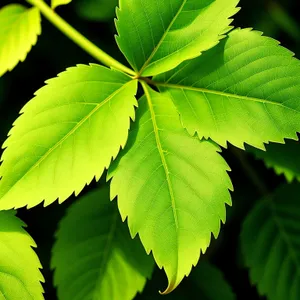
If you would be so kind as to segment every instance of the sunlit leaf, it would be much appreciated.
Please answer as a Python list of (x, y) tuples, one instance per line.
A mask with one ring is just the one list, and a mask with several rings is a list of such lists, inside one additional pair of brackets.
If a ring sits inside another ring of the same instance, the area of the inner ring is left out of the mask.
[(120, 0), (116, 25), (118, 33), (117, 40), (119, 47), (133, 68), (138, 72), (144, 76), (155, 75), (169, 70), (177, 66), (184, 61), (199, 56), (203, 51), (207, 50), (216, 45), (226, 32), (230, 29), (231, 18), (238, 10), (236, 7), (240, 0), (161, 0), (157, 1), (141, 0)]
[(15, 122), (4, 145), (5, 149), (1, 159), (3, 163), (0, 167), (0, 209), (16, 208), (25, 206), (32, 207), (45, 200), (45, 206), (59, 198), (60, 202), (66, 200), (74, 191), (76, 195), (95, 177), (97, 181), (105, 169), (109, 166), (112, 159), (116, 157), (121, 147), (125, 146), (127, 140), (130, 118), (134, 120), (135, 112), (134, 108), (137, 104), (135, 97), (137, 82), (126, 75), (97, 65), (86, 66), (80, 65), (60, 74), (58, 78), (49, 80), (46, 86), (36, 92), (36, 97), (29, 101), (22, 110), (22, 114)]
[(247, 29), (230, 32), (229, 37), (220, 42), (216, 47), (206, 52), (198, 58), (182, 64), (178, 68), (167, 73), (156, 77), (154, 81), (159, 81), (160, 90), (171, 96), (181, 116), (183, 125), (191, 135), (198, 134), (200, 138), (209, 137), (219, 144), (225, 147), (227, 141), (238, 147), (243, 148), (245, 143), (264, 150), (264, 143), (271, 142), (284, 142), (284, 138), (297, 139), (296, 132), (300, 131), (300, 63), (289, 50), (278, 45), (277, 41), (267, 37), (262, 37), (260, 32), (253, 31)]
[(190, 273), (192, 266), (198, 263), (200, 252), (205, 252), (210, 243), (212, 233), (216, 238), (219, 234), (221, 222), (225, 222), (225, 204), (231, 204), (229, 189), (233, 189), (227, 172), (229, 168), (218, 152), (219, 148), (210, 141), (201, 141), (197, 138), (190, 137), (188, 133), (182, 128), (178, 115), (171, 99), (152, 90), (144, 85), (146, 96), (139, 100), (138, 116), (129, 137), (128, 145), (120, 155), (120, 159), (113, 164), (109, 171), (109, 178), (113, 177), (111, 184), (111, 199), (118, 195), (118, 206), (124, 220), (128, 216), (128, 224), (133, 237), (138, 233), (147, 252), (153, 251), (154, 257), (159, 267), (165, 269), (169, 282), (165, 293), (169, 293), (176, 288), (183, 278)]
[(0, 76), (1, 76), (8, 71), (10, 71), (17, 65), (19, 61), (24, 61), (28, 53), (34, 44), (36, 44), (38, 35), (41, 33), (41, 26), (40, 13), (37, 8), (31, 8), (29, 9), (22, 5), (18, 4), (11, 4), (3, 7), (0, 11)]
[(14, 212), (0, 212), (0, 299), (40, 300), (44, 299), (43, 294), (43, 289), (41, 283), (44, 279), (40, 271), (41, 265), (37, 256), (32, 248), (36, 246), (35, 242), (23, 228), (25, 226), (23, 222), (16, 217)]
[(51, 0), (51, 8), (54, 9), (59, 6), (68, 4), (73, 0)]

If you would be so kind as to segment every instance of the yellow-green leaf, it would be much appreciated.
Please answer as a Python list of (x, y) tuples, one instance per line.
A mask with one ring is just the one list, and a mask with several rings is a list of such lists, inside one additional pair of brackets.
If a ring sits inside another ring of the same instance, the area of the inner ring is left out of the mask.
[(0, 175), (0, 209), (18, 208), (23, 206), (32, 207), (45, 200), (45, 205), (50, 204), (58, 198), (60, 202), (65, 201), (74, 191), (77, 196), (85, 185), (90, 183), (94, 178), (99, 179), (104, 171), (126, 143), (131, 119), (135, 117), (137, 81), (122, 73), (97, 65), (79, 65), (62, 73), (56, 78), (49, 80), (47, 85), (36, 92), (36, 97), (27, 103), (21, 111), (22, 115), (16, 120), (3, 147), (6, 148), (1, 158)]
[(293, 57), (293, 53), (280, 45), (276, 40), (262, 36), (262, 33), (248, 29), (238, 29), (233, 31), (215, 47), (197, 58), (181, 64), (178, 68), (157, 76), (155, 80), (160, 87), (161, 92), (166, 93), (172, 98), (181, 116), (182, 123), (191, 135), (198, 134), (200, 138), (210, 138), (222, 146), (226, 147), (228, 142), (243, 149), (245, 143), (264, 150), (264, 143), (273, 142), (284, 143), (284, 138), (297, 139), (296, 132), (300, 131), (300, 108), (299, 104), (300, 84), (300, 61)]
[(32, 248), (36, 246), (35, 242), (23, 228), (25, 225), (21, 220), (16, 217), (14, 212), (8, 211), (10, 212), (0, 212), (0, 299), (25, 300), (40, 300), (44, 299), (43, 294), (43, 289), (41, 283), (44, 279), (40, 271), (42, 267), (37, 256)]
[(30, 9), (18, 4), (11, 4), (4, 7), (0, 10), (0, 76), (1, 76), (8, 71), (10, 71), (17, 65), (19, 61), (24, 61), (29, 51), (31, 50), (32, 46), (36, 44), (38, 35), (41, 33), (41, 22), (40, 13), (37, 8), (30, 8)]
[(51, 8), (54, 9), (59, 6), (64, 5), (70, 4), (69, 3), (73, 0), (51, 0)]
[(147, 252), (153, 251), (154, 258), (159, 267), (164, 268), (170, 283), (164, 293), (168, 293), (175, 289), (182, 280), (198, 262), (201, 251), (205, 252), (210, 243), (212, 233), (216, 238), (219, 234), (221, 222), (225, 222), (226, 215), (225, 204), (231, 204), (230, 194), (228, 190), (233, 188), (227, 172), (229, 168), (218, 152), (219, 148), (210, 141), (201, 141), (195, 137), (191, 137), (181, 125), (178, 114), (170, 98), (145, 87), (146, 96), (139, 100), (139, 107), (137, 113), (137, 119), (130, 134), (127, 146), (110, 168), (108, 178), (112, 177), (111, 188), (111, 198), (118, 197), (118, 205), (123, 219), (128, 218), (128, 224), (133, 237), (138, 233)]
[(231, 17), (238, 11), (237, 5), (239, 0), (146, 0), (120, 0), (117, 15), (116, 27), (118, 32), (116, 39), (120, 49), (136, 72), (144, 76), (155, 75), (170, 70), (174, 68), (184, 61), (198, 56), (203, 52), (215, 46), (224, 36), (224, 34), (230, 30)]

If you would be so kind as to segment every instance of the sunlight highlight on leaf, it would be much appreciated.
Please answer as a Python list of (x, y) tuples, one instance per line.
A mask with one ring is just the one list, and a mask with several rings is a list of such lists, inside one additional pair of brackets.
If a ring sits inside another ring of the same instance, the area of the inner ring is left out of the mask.
[(11, 4), (3, 7), (0, 11), (0, 76), (1, 76), (8, 71), (10, 71), (17, 65), (19, 61), (24, 61), (29, 51), (31, 50), (32, 46), (36, 44), (38, 35), (41, 33), (41, 19), (39, 10), (35, 8), (28, 9), (24, 6), (19, 4)]
[(199, 138), (210, 138), (225, 148), (228, 142), (243, 149), (245, 143), (264, 150), (264, 143), (273, 142), (284, 143), (284, 138), (297, 139), (296, 132), (300, 131), (300, 63), (288, 49), (280, 46), (276, 40), (261, 36), (262, 33), (248, 29), (238, 29), (228, 34), (230, 35), (214, 48), (206, 52), (198, 58), (184, 63), (174, 70), (158, 76), (154, 80), (158, 82), (161, 92), (166, 93), (172, 98), (181, 116), (183, 125), (191, 135), (198, 134)]
[(240, 0), (161, 0), (157, 1), (141, 0), (120, 0), (116, 24), (118, 35), (116, 39), (120, 49), (136, 72), (144, 76), (155, 75), (170, 70), (177, 66), (182, 62), (198, 56), (203, 52), (211, 48), (217, 44), (231, 28), (229, 25), (233, 20), (229, 18), (237, 13), (239, 9), (235, 8)]
[(71, 3), (72, 0), (51, 0), (51, 8), (54, 9), (59, 6), (63, 5), (67, 5), (67, 4)]
[(15, 122), (3, 147), (6, 148), (1, 158), (2, 164), (0, 168), (0, 209), (8, 209), (26, 206), (30, 208), (45, 200), (44, 205), (49, 205), (59, 197), (59, 202), (64, 202), (74, 191), (77, 196), (86, 184), (90, 184), (93, 179), (99, 180), (104, 170), (118, 154), (121, 147), (125, 146), (130, 125), (130, 119), (134, 120), (135, 114), (137, 82), (124, 74), (98, 65), (78, 65), (62, 73), (56, 78), (47, 81), (47, 85), (36, 92), (36, 96), (23, 107), (22, 114)]
[(216, 238), (220, 232), (221, 221), (225, 223), (226, 213), (225, 204), (231, 204), (230, 194), (228, 190), (233, 188), (227, 172), (229, 168), (219, 153), (220, 149), (213, 143), (209, 141), (200, 141), (196, 138), (191, 137), (182, 127), (177, 113), (171, 99), (156, 92), (144, 85), (146, 96), (139, 100), (139, 107), (137, 113), (137, 119), (132, 128), (127, 146), (110, 168), (108, 178), (112, 178), (111, 187), (111, 200), (117, 196), (119, 209), (124, 220), (128, 216), (128, 223), (132, 237), (138, 233), (147, 252), (153, 251), (154, 258), (159, 267), (164, 268), (169, 281), (169, 285), (164, 293), (169, 293), (176, 288), (183, 278), (189, 274), (193, 266), (197, 264), (201, 252), (205, 252), (210, 243), (212, 233)]
[(44, 279), (40, 271), (42, 267), (37, 256), (32, 247), (36, 247), (35, 242), (23, 228), (25, 225), (22, 221), (15, 216), (15, 212), (10, 211), (8, 212), (0, 212), (0, 299), (44, 300), (43, 289), (41, 283)]

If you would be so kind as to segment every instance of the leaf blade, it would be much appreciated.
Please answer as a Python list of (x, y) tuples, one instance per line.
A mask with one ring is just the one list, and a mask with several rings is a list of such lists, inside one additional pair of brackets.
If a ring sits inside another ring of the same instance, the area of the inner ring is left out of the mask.
[[(107, 188), (97, 189), (84, 196), (70, 208), (67, 214), (61, 222), (60, 227), (56, 235), (57, 239), (56, 243), (53, 249), (53, 253), (51, 265), (55, 270), (55, 284), (58, 288), (59, 299), (67, 300), (70, 299), (78, 300), (88, 296), (92, 299), (120, 299), (129, 300), (133, 299), (136, 293), (142, 291), (147, 280), (151, 275), (153, 268), (153, 262), (151, 258), (146, 255), (142, 246), (138, 240), (132, 240), (127, 229), (126, 225), (122, 223), (116, 206), (109, 202), (109, 192)], [(94, 269), (96, 272), (89, 272)]]
[[(299, 249), (299, 237), (298, 233), (300, 228), (299, 217), (299, 204), (298, 202), (299, 184), (285, 184), (278, 188), (273, 195), (266, 197), (256, 205), (247, 217), (243, 225), (241, 236), (242, 249), (247, 267), (250, 269), (250, 276), (252, 283), (256, 284), (260, 294), (265, 295), (271, 300), (288, 299), (295, 300), (299, 298), (300, 285), (299, 268), (300, 264)], [(274, 285), (274, 274), (278, 273), (276, 280)]]
[(32, 46), (36, 44), (38, 35), (41, 35), (41, 19), (39, 10), (36, 8), (32, 8), (28, 9), (24, 6), (19, 4), (10, 4), (0, 9), (0, 41), (1, 39), (0, 48), (0, 76), (13, 69), (20, 61), (24, 61), (29, 51), (31, 50)]
[(191, 280), (198, 288), (197, 294), (202, 294), (201, 299), (214, 300), (222, 299), (227, 300), (235, 300), (236, 297), (227, 281), (225, 279), (223, 273), (219, 269), (209, 262), (204, 261), (199, 263), (199, 265), (192, 271), (191, 276)]
[(197, 133), (200, 137), (211, 138), (220, 145), (226, 147), (227, 141), (244, 150), (244, 142), (257, 148), (264, 149), (264, 143), (273, 142), (284, 143), (284, 138), (297, 139), (296, 133), (299, 129), (299, 109), (297, 105), (297, 98), (299, 87), (297, 78), (300, 71), (300, 62), (295, 59), (290, 51), (280, 46), (278, 42), (270, 38), (262, 37), (260, 32), (256, 32), (249, 29), (239, 29), (230, 33), (228, 37), (215, 47), (198, 58), (183, 64), (173, 71), (158, 76), (154, 79), (162, 84), (161, 90), (170, 94), (181, 116), (184, 127), (193, 135)]
[[(152, 252), (159, 267), (165, 269), (169, 282), (168, 286), (164, 293), (168, 293), (175, 289), (184, 277), (190, 273), (192, 266), (197, 264), (201, 249), (204, 253), (210, 242), (212, 231), (216, 238), (220, 229), (220, 220), (225, 221), (225, 203), (231, 204), (230, 195), (228, 189), (233, 189), (227, 173), (229, 169), (218, 153), (219, 149), (214, 144), (207, 141), (200, 142), (198, 139), (190, 137), (181, 126), (178, 115), (170, 99), (152, 90), (144, 85), (146, 96), (139, 100), (138, 116), (130, 135), (128, 144), (120, 158), (109, 169), (108, 179), (112, 178), (111, 185), (111, 199), (118, 197), (118, 206), (123, 219), (128, 218), (128, 224), (132, 236), (139, 235), (147, 253)], [(202, 158), (202, 166), (198, 160), (194, 165), (190, 162), (196, 157)], [(205, 216), (200, 213), (205, 210)], [(215, 199), (223, 199), (216, 202)], [(184, 176), (185, 170), (188, 175)]]
[(96, 65), (86, 66), (82, 65), (70, 69), (60, 74), (58, 78), (50, 80), (47, 85), (38, 91), (35, 98), (26, 104), (22, 110), (22, 114), (15, 122), (4, 145), (5, 149), (1, 159), (3, 163), (0, 167), (0, 205), (1, 209), (6, 209), (25, 206), (32, 207), (45, 200), (45, 205), (49, 205), (58, 198), (61, 202), (67, 199), (74, 191), (76, 195), (95, 177), (98, 181), (104, 170), (117, 155), (121, 147), (125, 146), (127, 139), (130, 119), (134, 119), (135, 113), (134, 108), (137, 104), (135, 97), (137, 82), (122, 73)]
[(113, 19), (115, 15), (115, 11), (118, 4), (118, 0), (113, 0), (109, 1), (105, 0), (82, 0), (80, 1), (76, 1), (75, 6), (77, 14), (83, 18), (88, 20), (95, 21), (108, 21), (113, 20)]
[(277, 175), (284, 175), (287, 181), (287, 182), (291, 183), (294, 179), (300, 181), (300, 164), (298, 161), (298, 154), (300, 149), (299, 145), (299, 141), (287, 140), (285, 144), (273, 144), (266, 145), (266, 151), (259, 150), (254, 148), (247, 147), (247, 151), (254, 154), (257, 159), (263, 160), (267, 167), (273, 169)]
[(199, 56), (201, 52), (205, 51), (217, 44), (222, 37), (222, 35), (230, 29), (229, 25), (231, 22), (230, 17), (239, 11), (236, 7), (238, 0), (203, 0), (199, 1), (187, 0), (170, 0), (156, 1), (150, 4), (145, 0), (134, 1), (132, 0), (121, 1), (117, 15), (116, 27), (118, 32), (116, 39), (120, 49), (136, 72), (144, 76), (156, 75), (171, 69), (175, 67), (185, 60)]
[(63, 5), (67, 5), (67, 4), (71, 3), (72, 0), (51, 0), (51, 8), (54, 9), (59, 6)]
[(42, 267), (37, 256), (32, 248), (37, 246), (34, 241), (24, 229), (24, 223), (16, 217), (14, 212), (8, 211), (10, 212), (0, 212), (0, 261), (0, 297), (2, 294), (5, 299), (19, 299), (30, 300), (32, 299), (43, 300), (43, 289), (41, 283), (44, 279), (40, 271)]

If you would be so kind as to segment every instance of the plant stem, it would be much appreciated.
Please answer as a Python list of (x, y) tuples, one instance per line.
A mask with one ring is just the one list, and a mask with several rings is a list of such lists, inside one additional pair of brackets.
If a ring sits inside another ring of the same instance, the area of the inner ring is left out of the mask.
[(95, 45), (80, 33), (71, 26), (63, 19), (58, 15), (42, 0), (25, 0), (30, 4), (38, 8), (45, 17), (55, 26), (63, 33), (75, 43), (88, 53), (93, 57), (108, 67), (112, 67), (119, 70), (134, 76), (135, 72), (129, 68), (125, 66), (110, 56), (102, 50)]

